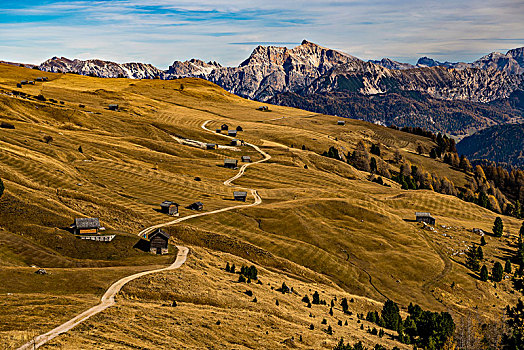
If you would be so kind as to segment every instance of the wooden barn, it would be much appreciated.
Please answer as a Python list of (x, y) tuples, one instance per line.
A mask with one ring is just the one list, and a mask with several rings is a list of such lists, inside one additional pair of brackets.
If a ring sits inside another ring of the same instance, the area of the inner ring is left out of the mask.
[(179, 212), (178, 211), (179, 204), (176, 203), (172, 201), (165, 201), (160, 204), (161, 210), (161, 212), (166, 214), (174, 216), (178, 215)]
[(226, 124), (222, 124), (221, 126), (221, 130), (228, 130), (229, 128), (230, 127)]
[(337, 125), (345, 125), (345, 121), (341, 120), (339, 120), (338, 122), (337, 120)]
[(237, 135), (237, 131), (235, 130), (229, 130), (228, 132), (228, 136), (232, 137), (236, 137)]
[(206, 149), (209, 150), (213, 150), (218, 149), (218, 145), (213, 143), (207, 143), (206, 145)]
[(424, 222), (427, 224), (434, 226), (435, 224), (435, 218), (433, 218), (429, 212), (417, 212), (415, 213), (416, 217), (416, 221), (419, 222)]
[(251, 163), (251, 159), (250, 156), (242, 156), (241, 159), (242, 163), (243, 162)]
[(226, 168), (235, 169), (237, 168), (238, 160), (234, 159), (225, 159), (224, 162), (224, 167)]
[(118, 104), (109, 104), (108, 106), (109, 110), (116, 111), (120, 108), (119, 107)]
[(78, 235), (79, 234), (98, 234), (101, 226), (98, 218), (75, 218), (74, 222), (71, 226), (71, 230), (72, 229), (74, 234)]
[(170, 235), (161, 229), (156, 229), (156, 230), (148, 234), (147, 238), (149, 242), (149, 251), (154, 254), (168, 254), (168, 243)]
[(245, 191), (234, 191), (234, 200), (237, 201), (241, 201), (245, 202), (247, 197), (247, 192)]
[(193, 203), (187, 207), (187, 209), (194, 210), (203, 210), (203, 203), (199, 201), (194, 203)]

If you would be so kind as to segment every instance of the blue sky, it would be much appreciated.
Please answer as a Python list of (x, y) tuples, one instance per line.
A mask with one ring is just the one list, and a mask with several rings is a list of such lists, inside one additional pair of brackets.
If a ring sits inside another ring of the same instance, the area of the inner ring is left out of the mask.
[(441, 0), (437, 1), (385, 0), (278, 1), (274, 0), (257, 1), (205, 0), (200, 1), (144, 0), (43, 0), (1, 0), (0, 17), (0, 59), (28, 63), (39, 63), (53, 56), (63, 56), (71, 58), (98, 58), (120, 62), (141, 61), (165, 68), (174, 61), (195, 58), (217, 61), (225, 65), (238, 65), (258, 45), (296, 46), (304, 39), (366, 59), (378, 59), (385, 57), (413, 63), (421, 56), (429, 56), (440, 60), (471, 61), (492, 51), (504, 52), (511, 48), (524, 46), (524, 0)]

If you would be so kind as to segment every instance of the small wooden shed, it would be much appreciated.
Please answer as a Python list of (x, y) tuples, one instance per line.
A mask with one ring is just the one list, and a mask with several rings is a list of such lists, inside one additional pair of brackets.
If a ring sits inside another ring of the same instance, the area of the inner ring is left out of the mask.
[(229, 130), (228, 132), (228, 136), (232, 137), (236, 137), (237, 135), (237, 131), (235, 130)]
[(236, 169), (238, 164), (238, 161), (235, 159), (225, 159), (224, 162), (224, 166), (225, 168)]
[(237, 201), (241, 201), (245, 202), (247, 197), (247, 192), (245, 191), (234, 191), (234, 200)]
[(424, 222), (427, 224), (434, 226), (435, 224), (435, 218), (433, 218), (429, 212), (417, 212), (415, 213), (416, 217), (416, 221), (419, 222)]
[(203, 203), (199, 201), (194, 203), (193, 203), (187, 207), (187, 209), (194, 210), (203, 210)]
[(161, 210), (161, 212), (170, 215), (175, 216), (178, 214), (178, 210), (179, 204), (176, 203), (172, 201), (165, 201), (160, 204)]
[(168, 243), (170, 235), (161, 229), (158, 229), (148, 234), (147, 238), (149, 242), (149, 251), (154, 254), (168, 254)]
[(251, 163), (251, 159), (250, 156), (242, 156), (241, 159), (242, 163), (243, 162)]
[(101, 227), (100, 223), (99, 218), (75, 218), (74, 222), (71, 226), (71, 230), (72, 229), (74, 234), (78, 235), (79, 234), (98, 234), (100, 227)]
[(110, 109), (108, 110), (117, 111), (119, 108), (118, 104), (109, 104), (108, 108)]
[(337, 120), (337, 125), (345, 125), (345, 121), (341, 120), (339, 120), (338, 122)]
[(233, 139), (230, 144), (232, 146), (242, 146), (244, 145), (244, 141), (242, 140), (237, 139)]
[(218, 149), (218, 145), (213, 143), (207, 143), (206, 145), (206, 149), (209, 150), (213, 150)]

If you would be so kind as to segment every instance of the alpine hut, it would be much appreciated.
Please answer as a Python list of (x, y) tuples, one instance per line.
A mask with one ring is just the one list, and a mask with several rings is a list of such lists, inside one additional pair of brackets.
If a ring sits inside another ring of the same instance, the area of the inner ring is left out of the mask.
[(247, 192), (245, 191), (234, 191), (234, 200), (237, 201), (241, 201), (245, 202), (247, 197)]
[(207, 143), (206, 145), (206, 149), (209, 150), (213, 150), (218, 149), (218, 145), (213, 143)]
[(161, 229), (158, 229), (148, 234), (147, 238), (149, 242), (149, 251), (154, 254), (168, 254), (168, 243), (170, 235)]
[(251, 163), (251, 159), (250, 156), (242, 156), (241, 159), (242, 163), (243, 162)]
[(224, 166), (225, 168), (236, 169), (237, 167), (238, 161), (235, 159), (225, 159), (224, 162)]
[(203, 208), (203, 203), (199, 201), (194, 203), (193, 203), (187, 207), (187, 209), (194, 210), (202, 210)]
[(109, 110), (116, 111), (117, 111), (119, 107), (118, 104), (109, 104), (108, 106)]
[(101, 226), (100, 223), (99, 218), (75, 218), (74, 222), (71, 226), (72, 231), (75, 235), (88, 234), (98, 234), (99, 230)]
[(337, 125), (343, 125), (341, 126), (345, 125), (345, 121), (343, 120), (339, 120), (338, 122), (337, 120)]
[(161, 210), (161, 212), (166, 214), (174, 216), (178, 215), (178, 210), (179, 204), (176, 203), (172, 201), (165, 201), (160, 204)]
[(415, 213), (416, 217), (416, 221), (419, 222), (423, 222), (430, 225), (434, 226), (435, 224), (435, 218), (433, 218), (429, 212), (417, 212)]
[(237, 135), (237, 131), (235, 130), (229, 130), (228, 132), (228, 136), (232, 137), (236, 137)]

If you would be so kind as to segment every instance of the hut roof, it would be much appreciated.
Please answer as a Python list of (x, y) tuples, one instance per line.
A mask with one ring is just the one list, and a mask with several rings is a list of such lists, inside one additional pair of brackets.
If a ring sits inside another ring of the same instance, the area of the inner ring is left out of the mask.
[(225, 159), (224, 162), (226, 164), (236, 164), (239, 162), (235, 159)]
[(164, 201), (159, 205), (162, 207), (168, 207), (172, 205), (174, 205), (178, 207), (179, 205), (179, 204), (172, 201)]
[(417, 212), (415, 213), (416, 217), (431, 217), (431, 214), (428, 212)]
[(155, 236), (159, 235), (163, 236), (167, 239), (171, 238), (170, 237), (170, 235), (161, 229), (157, 229), (149, 234), (147, 238), (150, 240), (151, 239)]
[(245, 191), (234, 191), (234, 197), (243, 197), (247, 196), (247, 192)]
[(76, 228), (80, 229), (99, 228), (101, 227), (99, 220), (99, 218), (75, 218), (75, 222), (74, 224)]

